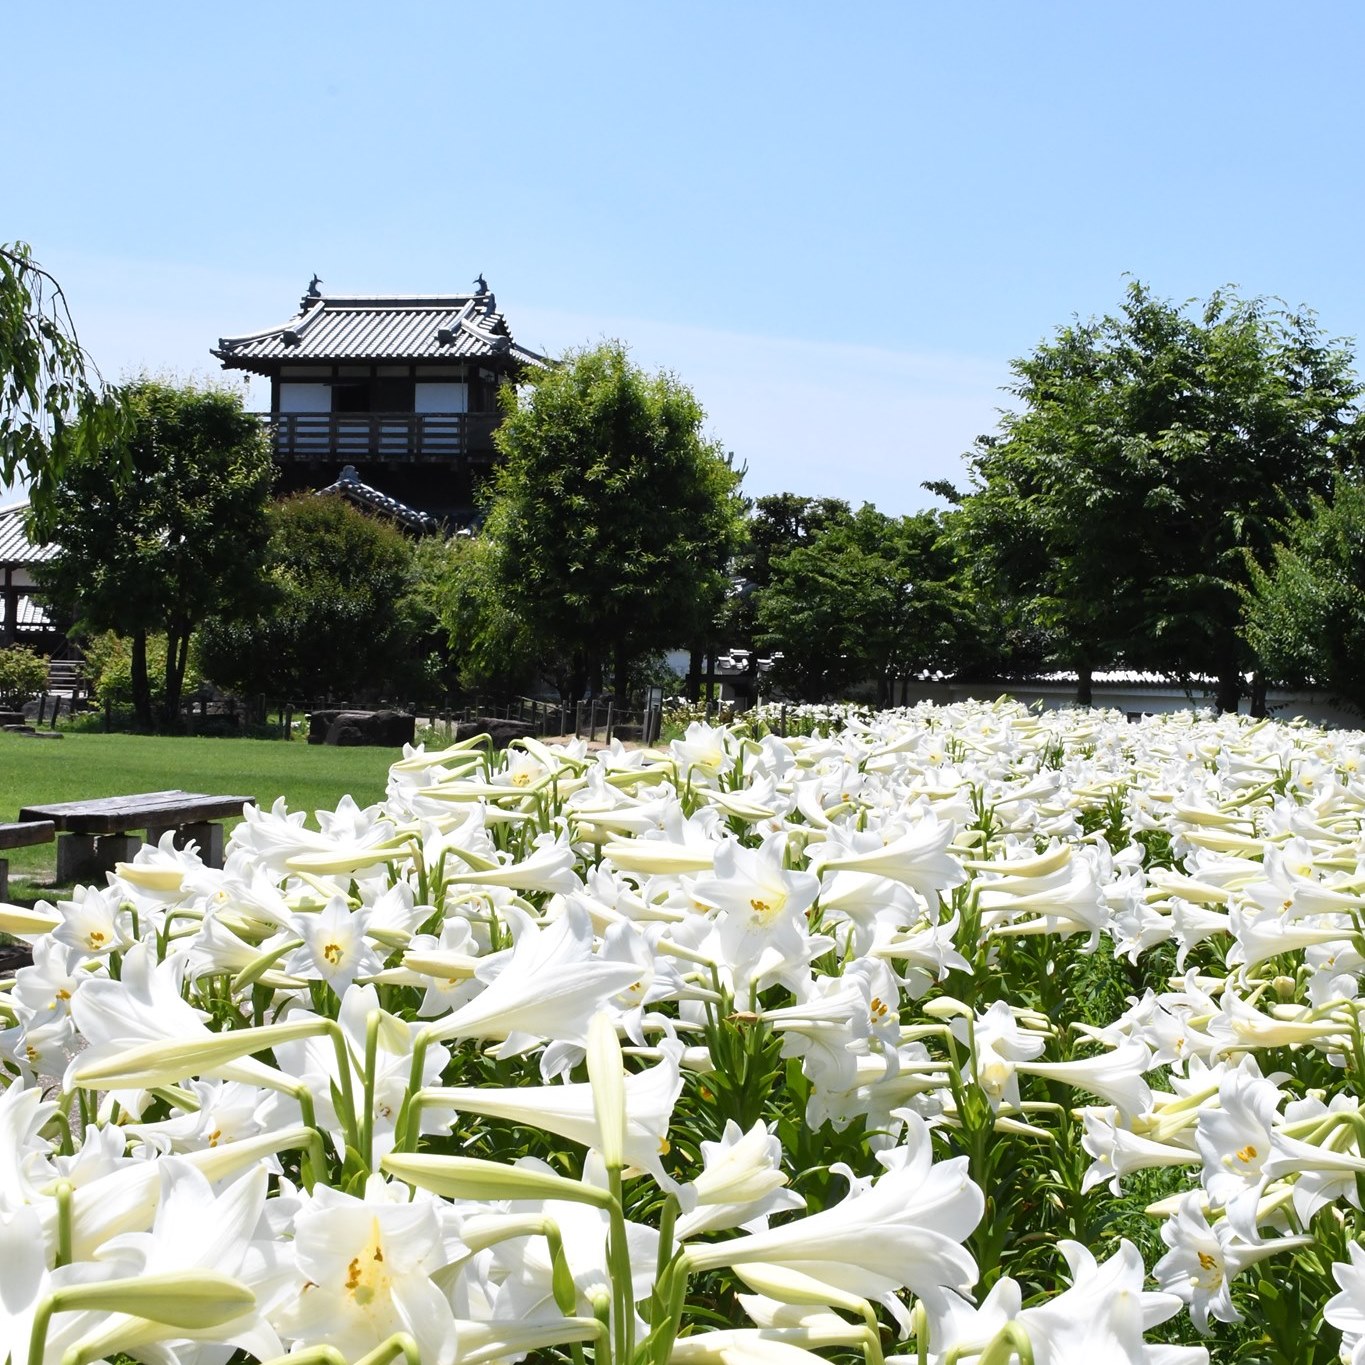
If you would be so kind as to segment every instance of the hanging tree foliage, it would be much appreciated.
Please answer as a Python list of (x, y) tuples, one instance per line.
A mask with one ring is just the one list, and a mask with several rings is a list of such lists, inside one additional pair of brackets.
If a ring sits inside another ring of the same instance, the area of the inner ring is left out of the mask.
[(104, 388), (92, 360), (81, 346), (60, 284), (32, 258), (31, 249), (23, 242), (0, 244), (0, 485), (27, 481), (30, 499), (40, 524), (50, 510), (53, 488), (70, 461), (111, 441), (120, 430), (121, 416), (117, 390)]

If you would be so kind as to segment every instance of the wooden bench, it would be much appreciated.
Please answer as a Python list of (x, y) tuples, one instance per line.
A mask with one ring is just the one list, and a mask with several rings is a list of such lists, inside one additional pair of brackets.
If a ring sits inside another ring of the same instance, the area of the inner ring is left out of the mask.
[[(55, 835), (55, 824), (50, 820), (32, 819), (18, 822), (0, 823), (0, 850), (6, 851), (16, 848), (51, 842)], [(8, 899), (8, 859), (0, 856), (0, 902)]]
[(50, 821), (58, 833), (56, 881), (62, 885), (95, 877), (134, 857), (143, 841), (129, 832), (144, 829), (146, 842), (155, 843), (169, 830), (174, 831), (177, 848), (193, 839), (205, 864), (219, 869), (223, 864), (223, 829), (220, 820), (240, 816), (244, 805), (256, 803), (252, 796), (220, 796), (174, 790), (27, 807), (20, 810), (20, 820)]

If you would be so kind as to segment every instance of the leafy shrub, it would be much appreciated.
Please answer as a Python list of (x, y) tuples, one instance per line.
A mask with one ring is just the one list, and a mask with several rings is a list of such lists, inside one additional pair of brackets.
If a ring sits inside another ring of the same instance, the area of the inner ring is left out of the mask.
[(47, 681), (47, 662), (28, 646), (17, 645), (0, 650), (0, 708), (16, 709), (29, 699), (43, 691)]
[[(107, 632), (84, 641), (84, 649), (92, 696), (104, 707), (122, 708), (131, 707), (133, 700), (131, 669), (132, 656), (131, 641), (113, 632)], [(147, 648), (147, 665), (153, 693), (153, 705), (160, 706), (164, 690), (166, 640), (163, 634), (148, 637)], [(184, 694), (191, 694), (200, 683), (196, 649), (192, 645), (184, 683)]]

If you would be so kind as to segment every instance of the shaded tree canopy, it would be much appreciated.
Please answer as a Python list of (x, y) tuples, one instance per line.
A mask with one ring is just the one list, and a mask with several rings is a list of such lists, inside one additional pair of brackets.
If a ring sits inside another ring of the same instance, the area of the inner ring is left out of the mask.
[(233, 616), (250, 610), (262, 589), (261, 565), (267, 537), (266, 506), (274, 473), (266, 434), (232, 391), (144, 379), (124, 391), (125, 425), (117, 444), (69, 459), (53, 494), (49, 527), (60, 553), (41, 571), (44, 586), (86, 632), (112, 630), (132, 640), (133, 705), (140, 725), (150, 728), (154, 721), (146, 659), (147, 635), (162, 632), (168, 639), (162, 723), (176, 723), (191, 633), (208, 615)]
[(416, 548), (414, 582), (404, 600), (405, 611), (420, 632), (439, 641), (449, 684), (466, 691), (487, 688), (504, 693), (513, 691), (531, 675), (554, 679), (562, 670), (562, 661), (542, 644), (524, 622), (512, 611), (496, 577), (497, 546), (488, 536), (458, 535), (447, 540), (429, 536)]
[(1357, 711), (1365, 714), (1365, 485), (1342, 482), (1331, 502), (1318, 497), (1308, 515), (1295, 518), (1284, 527), (1284, 539), (1275, 546), (1271, 563), (1265, 570), (1253, 565), (1247, 599), (1247, 637), (1271, 680), (1293, 686), (1313, 684), (1330, 692)]
[(494, 436), (501, 458), (493, 476), (485, 530), (495, 548), (492, 572), (510, 611), (550, 650), (571, 660), (569, 687), (577, 690), (606, 665), (613, 669), (618, 690), (624, 691), (630, 663), (646, 654), (702, 635), (725, 597), (728, 565), (741, 530), (740, 473), (731, 468), (716, 442), (702, 435), (703, 411), (690, 389), (668, 373), (650, 375), (630, 363), (625, 346), (611, 342), (566, 356), (562, 362), (539, 373), (523, 392), (503, 391), (507, 414)]
[(837, 524), (847, 524), (854, 516), (846, 500), (824, 497), (810, 497), (787, 493), (760, 496), (753, 500), (746, 525), (744, 543), (738, 562), (740, 572), (758, 587), (765, 587), (770, 582), (772, 561), (799, 547), (811, 544), (817, 536)]
[(1358, 382), (1349, 348), (1323, 336), (1313, 316), (1218, 292), (1197, 313), (1156, 298), (1142, 284), (1132, 284), (1118, 314), (1065, 327), (1012, 366), (1020, 411), (1005, 414), (997, 432), (980, 440), (969, 461), (974, 484), (955, 515), (984, 587), (1017, 602), (1042, 636), (1055, 641), (1055, 663), (1077, 669), (1084, 685), (1093, 669), (1120, 663), (1185, 675), (1204, 672), (1219, 679), (1219, 706), (1234, 708), (1252, 655), (1241, 634), (1241, 592), (1248, 582), (1248, 564), (1267, 561), (1276, 523), (1330, 489), (1335, 473), (1356, 461)]
[(407, 622), (397, 607), (410, 583), (414, 547), (393, 525), (362, 513), (341, 496), (301, 493), (271, 505), (268, 512), (269, 538), (261, 556), (268, 590), (257, 612), (215, 616), (204, 624), (200, 645), (201, 668), (214, 682), (241, 693), (285, 700), (336, 697), (351, 701), (374, 697), (405, 682), (412, 673)]
[(805, 700), (836, 698), (855, 684), (876, 680), (881, 703), (892, 701), (894, 682), (922, 669), (952, 665), (956, 621), (962, 613), (954, 583), (956, 566), (935, 512), (892, 519), (866, 503), (856, 513), (831, 516), (820, 532), (805, 540), (795, 538), (788, 549), (770, 559), (768, 584), (755, 594), (758, 637), (763, 646), (775, 651), (771, 680), (786, 692)]

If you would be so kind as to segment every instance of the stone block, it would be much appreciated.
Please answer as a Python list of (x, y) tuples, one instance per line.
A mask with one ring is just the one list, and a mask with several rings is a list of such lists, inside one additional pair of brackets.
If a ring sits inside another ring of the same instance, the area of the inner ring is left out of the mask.
[(371, 711), (349, 710), (316, 711), (310, 714), (309, 743), (325, 743), (331, 745), (361, 745), (398, 748), (413, 741), (415, 737), (415, 717), (411, 714), (391, 710)]

